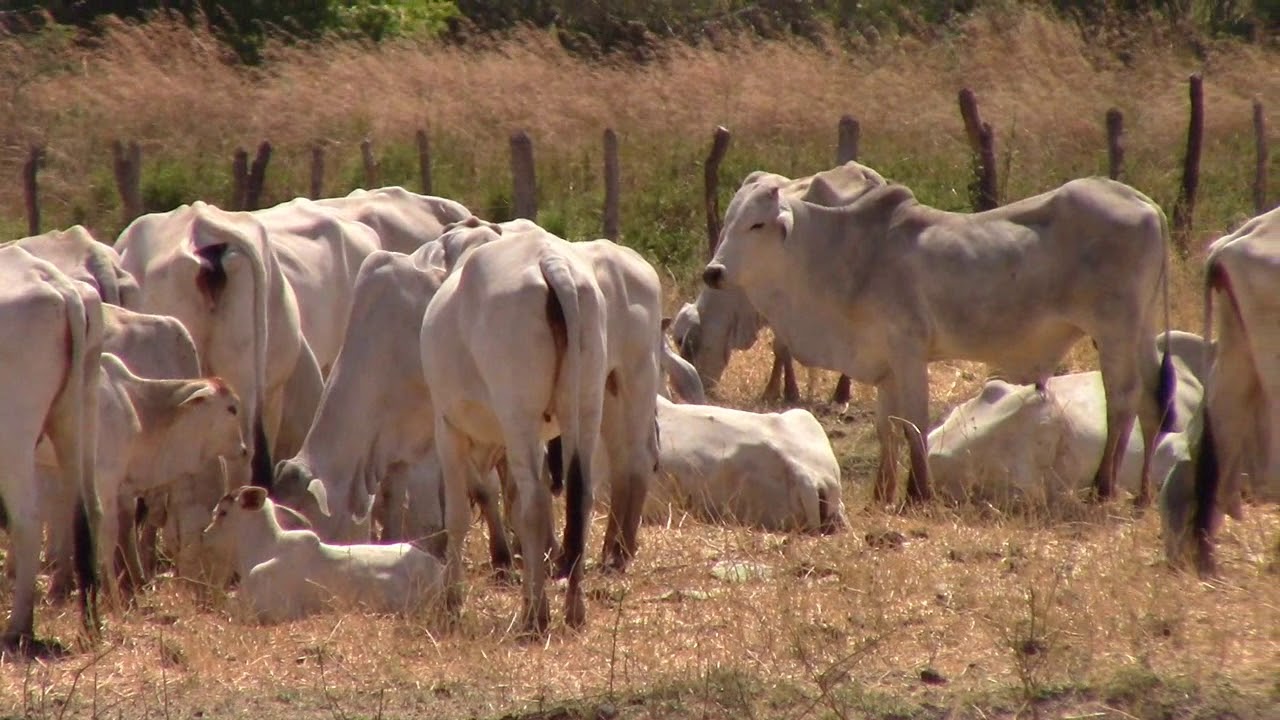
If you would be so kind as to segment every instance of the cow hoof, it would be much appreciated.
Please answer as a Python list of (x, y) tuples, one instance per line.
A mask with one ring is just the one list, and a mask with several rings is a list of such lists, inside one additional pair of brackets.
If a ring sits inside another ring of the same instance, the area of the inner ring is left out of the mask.
[(520, 583), (519, 575), (515, 569), (509, 565), (505, 566), (495, 565), (492, 570), (494, 582), (499, 585), (504, 586), (518, 586)]
[(523, 617), (521, 637), (525, 639), (533, 639), (545, 637), (548, 631), (550, 614), (547, 601), (544, 597), (537, 605), (537, 610), (526, 606), (523, 613)]
[(70, 652), (66, 647), (56, 640), (41, 640), (27, 634), (7, 635), (0, 641), (0, 657), (15, 657), (29, 659), (54, 659), (68, 656)]
[(576, 597), (571, 597), (566, 599), (565, 621), (567, 627), (577, 630), (585, 627), (586, 623), (586, 607), (584, 599), (580, 595)]
[(450, 616), (456, 618), (460, 616), (464, 600), (464, 593), (461, 587), (450, 587), (445, 594), (445, 608)]

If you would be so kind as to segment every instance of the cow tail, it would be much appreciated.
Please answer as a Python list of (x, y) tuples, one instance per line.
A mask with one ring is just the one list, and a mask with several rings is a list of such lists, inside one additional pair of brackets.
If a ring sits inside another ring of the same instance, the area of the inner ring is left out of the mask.
[(1194, 477), (1194, 506), (1191, 518), (1191, 529), (1194, 541), (1197, 570), (1203, 576), (1211, 575), (1214, 571), (1213, 548), (1212, 536), (1214, 531), (1215, 517), (1218, 513), (1217, 500), (1220, 481), (1220, 467), (1210, 415), (1205, 407), (1203, 411), (1203, 423), (1195, 456)]
[(1162, 248), (1161, 289), (1163, 305), (1165, 346), (1159, 365), (1159, 372), (1156, 390), (1156, 402), (1159, 409), (1161, 420), (1160, 433), (1169, 433), (1177, 431), (1176, 393), (1177, 389), (1176, 373), (1173, 366), (1170, 346), (1171, 318), (1171, 305), (1169, 291), (1169, 267), (1170, 237), (1166, 215), (1159, 207), (1151, 203), (1159, 217), (1162, 239)]
[[(266, 391), (267, 339), (268, 307), (267, 299), (268, 283), (265, 264), (267, 260), (259, 248), (235, 234), (228, 234), (228, 243), (250, 258), (253, 278), (254, 346), (253, 350), (254, 376), (257, 387), (253, 400), (255, 409), (252, 413), (246, 413), (245, 421), (251, 423), (251, 427), (244, 428), (245, 436), (253, 438), (252, 475), (252, 485), (271, 489), (273, 477), (273, 466), (270, 446), (264, 423)], [(264, 245), (266, 241), (264, 230)]]
[(566, 489), (566, 520), (563, 552), (559, 574), (567, 574), (584, 556), (590, 492), (583, 470), (583, 406), (581, 393), (584, 337), (577, 284), (569, 264), (562, 256), (550, 255), (540, 260), (539, 267), (550, 291), (547, 298), (546, 314), (556, 348), (556, 374), (552, 399), (560, 431), (560, 467), (552, 481), (553, 489), (562, 483)]
[(69, 454), (75, 459), (72, 470), (80, 500), (77, 504), (73, 526), (73, 563), (78, 583), (83, 625), (90, 635), (96, 635), (100, 628), (98, 605), (101, 578), (96, 544), (102, 540), (99, 533), (103, 513), (95, 482), (96, 450), (98, 358), (91, 348), (100, 345), (102, 330), (100, 299), (96, 294), (81, 294), (73, 284), (65, 289), (70, 347), (70, 359), (66, 395), (75, 426), (75, 446)]

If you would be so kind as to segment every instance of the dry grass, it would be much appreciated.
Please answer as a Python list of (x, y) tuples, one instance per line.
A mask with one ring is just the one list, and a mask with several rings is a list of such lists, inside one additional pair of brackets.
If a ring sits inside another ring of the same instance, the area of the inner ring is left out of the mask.
[[(816, 407), (844, 466), (852, 531), (830, 538), (796, 538), (681, 521), (642, 530), (642, 555), (624, 578), (590, 573), (589, 628), (579, 635), (557, 625), (545, 644), (525, 645), (511, 636), (518, 591), (483, 581), (482, 541), (471, 537), (471, 594), (459, 629), (447, 630), (438, 621), (341, 614), (269, 629), (246, 628), (226, 601), (202, 603), (172, 581), (165, 581), (133, 611), (111, 613), (104, 643), (60, 662), (0, 663), (0, 716), (215, 717), (592, 717), (599, 702), (626, 717), (1220, 717), (1280, 717), (1280, 586), (1276, 572), (1280, 519), (1274, 507), (1254, 508), (1222, 538), (1223, 583), (1206, 584), (1161, 566), (1157, 518), (1114, 505), (1076, 522), (937, 509), (905, 517), (864, 509), (874, 454), (869, 391), (861, 387), (847, 416)], [(55, 54), (74, 71), (34, 76), (0, 100), (0, 171), (14, 176), (26, 142), (43, 141), (50, 146), (46, 213), (57, 225), (79, 218), (115, 231), (108, 145), (116, 137), (141, 139), (151, 164), (194, 164), (208, 198), (221, 201), (231, 149), (269, 136), (278, 148), (271, 175), (275, 199), (302, 191), (307, 144), (322, 138), (347, 157), (329, 188), (340, 193), (352, 184), (360, 136), (407, 138), (425, 122), (436, 137), (440, 190), (478, 208), (489, 207), (506, 174), (505, 133), (523, 126), (537, 139), (545, 208), (562, 213), (594, 201), (599, 131), (612, 124), (623, 137), (629, 239), (669, 233), (690, 248), (702, 242), (696, 187), (704, 138), (716, 123), (736, 131), (728, 177), (759, 166), (797, 174), (815, 169), (830, 156), (836, 116), (852, 110), (863, 124), (865, 159), (938, 205), (962, 208), (968, 170), (954, 94), (963, 83), (975, 88), (1008, 156), (1006, 197), (1017, 197), (1104, 167), (1101, 117), (1112, 104), (1126, 110), (1132, 182), (1164, 202), (1172, 199), (1185, 120), (1185, 75), (1204, 70), (1209, 108), (1201, 240), (1248, 214), (1249, 97), (1280, 98), (1276, 56), (1251, 47), (1213, 44), (1196, 60), (1159, 32), (1138, 39), (1129, 66), (1097, 51), (1074, 28), (1030, 11), (980, 17), (932, 44), (906, 38), (855, 54), (763, 43), (728, 52), (675, 48), (667, 61), (643, 69), (583, 66), (537, 35), (484, 51), (442, 48), (326, 46), (318, 52), (283, 50), (262, 70), (233, 69), (208, 37), (163, 24), (110, 28), (97, 49)], [(754, 408), (768, 368), (767, 343), (734, 357), (721, 388), (724, 403)], [(934, 417), (976, 390), (986, 372), (978, 365), (938, 362), (932, 370)], [(1175, 327), (1196, 330), (1200, 319), (1197, 264), (1174, 263)], [(721, 560), (760, 563), (770, 574), (735, 585), (714, 579), (709, 568)], [(36, 617), (42, 635), (74, 636), (75, 610), (41, 606)], [(0, 227), (19, 225), (21, 198), (13, 184), (0, 188)], [(903, 533), (903, 548), (874, 549), (863, 535), (884, 530)], [(29, 51), (5, 40), (6, 68), (35, 62)], [(822, 372), (810, 398), (827, 397), (835, 377)], [(1083, 348), (1065, 363), (1072, 370), (1093, 366)], [(945, 686), (922, 683), (922, 668), (945, 676)]]

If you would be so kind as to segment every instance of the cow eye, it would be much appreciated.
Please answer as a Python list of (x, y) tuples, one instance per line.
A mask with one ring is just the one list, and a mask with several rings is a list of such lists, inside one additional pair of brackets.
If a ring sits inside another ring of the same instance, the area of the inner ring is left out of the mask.
[(238, 414), (238, 409), (234, 406), (230, 406), (228, 409), (229, 413), (234, 416)]
[(758, 222), (749, 227), (752, 230), (756, 230), (761, 229), (765, 226), (763, 222)]

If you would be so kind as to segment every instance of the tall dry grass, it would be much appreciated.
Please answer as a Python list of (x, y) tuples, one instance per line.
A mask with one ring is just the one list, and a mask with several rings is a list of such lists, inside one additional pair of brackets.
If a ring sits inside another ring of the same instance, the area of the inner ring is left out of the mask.
[[(50, 224), (85, 221), (109, 236), (119, 229), (108, 159), (111, 139), (137, 139), (144, 147), (144, 182), (177, 184), (178, 199), (226, 200), (231, 152), (269, 138), (278, 149), (269, 172), (269, 200), (286, 199), (305, 190), (309, 144), (322, 139), (330, 146), (329, 192), (340, 193), (359, 183), (358, 141), (368, 134), (383, 148), (406, 148), (416, 128), (428, 126), (436, 140), (438, 189), (482, 210), (496, 210), (508, 185), (506, 136), (523, 127), (535, 138), (546, 213), (569, 216), (570, 229), (593, 233), (598, 199), (600, 133), (612, 126), (622, 135), (626, 230), (643, 247), (651, 234), (674, 236), (667, 244), (693, 244), (697, 236), (697, 164), (711, 129), (723, 123), (737, 136), (725, 171), (730, 185), (752, 168), (802, 174), (830, 164), (837, 117), (851, 112), (862, 122), (864, 161), (918, 190), (925, 201), (958, 210), (967, 207), (968, 160), (955, 98), (960, 86), (973, 87), (996, 130), (1006, 199), (1038, 192), (1072, 177), (1106, 170), (1103, 113), (1114, 105), (1126, 112), (1131, 182), (1167, 205), (1174, 199), (1186, 122), (1186, 75), (1204, 72), (1208, 107), (1200, 235), (1212, 234), (1249, 214), (1250, 97), (1280, 98), (1276, 53), (1228, 42), (1205, 45), (1199, 58), (1163, 25), (1129, 30), (1124, 63), (1094, 34), (1034, 10), (1014, 9), (979, 14), (954, 31), (927, 41), (907, 36), (857, 50), (744, 40), (727, 52), (673, 45), (652, 65), (591, 65), (572, 59), (547, 35), (528, 33), (486, 49), (411, 44), (368, 46), (347, 43), (275, 48), (262, 68), (236, 67), (210, 35), (172, 22), (109, 26), (94, 47), (39, 52), (14, 40), (0, 42), (0, 55), (14, 67), (43, 66), (47, 72), (27, 72), (0, 109), (0, 170), (14, 178), (28, 143), (45, 143), (51, 156), (43, 178)], [(17, 183), (0, 188), (0, 215), (8, 227), (18, 225), (23, 212)], [(656, 252), (658, 261), (689, 259), (688, 250)], [(408, 182), (412, 163), (398, 162), (389, 172)], [(156, 191), (157, 203), (176, 198)]]

